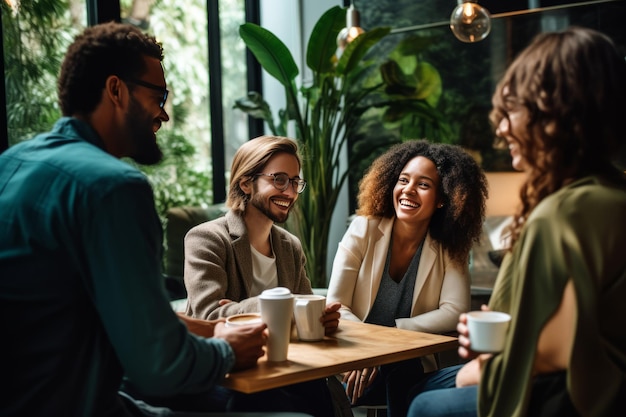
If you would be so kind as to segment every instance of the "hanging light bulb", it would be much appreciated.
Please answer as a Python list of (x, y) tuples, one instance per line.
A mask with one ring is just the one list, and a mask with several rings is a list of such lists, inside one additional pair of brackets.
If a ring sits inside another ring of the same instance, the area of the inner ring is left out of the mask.
[(491, 28), (491, 17), (489, 11), (472, 0), (458, 0), (458, 4), (452, 12), (450, 19), (450, 27), (456, 38), (463, 42), (470, 43), (482, 40), (488, 36)]
[(358, 11), (351, 2), (346, 14), (346, 26), (339, 33), (337, 37), (338, 54), (344, 50), (348, 43), (352, 42), (358, 36), (365, 32), (360, 26), (360, 16)]
[(20, 4), (20, 0), (5, 0), (6, 4), (10, 7), (12, 11), (14, 16), (19, 12)]

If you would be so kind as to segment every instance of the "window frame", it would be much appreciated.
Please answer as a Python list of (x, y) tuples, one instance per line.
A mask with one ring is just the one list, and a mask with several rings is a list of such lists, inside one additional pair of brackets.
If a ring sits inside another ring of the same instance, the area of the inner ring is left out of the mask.
[[(207, 20), (208, 54), (209, 60), (208, 65), (209, 81), (211, 132), (212, 171), (213, 191), (213, 204), (226, 201), (226, 181), (225, 150), (223, 116), (222, 82), (219, 1), (207, 1)], [(113, 20), (121, 22), (121, 10), (119, 1), (101, 0), (85, 0), (87, 13), (87, 25), (89, 26)], [(250, 51), (246, 49), (247, 81), (247, 91), (262, 91), (262, 71), (261, 67)], [(6, 91), (4, 76), (0, 83), (0, 118), (4, 123), (0, 123), (0, 153), (9, 148)], [(245, 21), (260, 24), (260, 0), (245, 0)], [(248, 137), (252, 138), (264, 134), (263, 120), (248, 117)], [(0, 71), (5, 74), (4, 55), (4, 44), (1, 19), (0, 21)]]

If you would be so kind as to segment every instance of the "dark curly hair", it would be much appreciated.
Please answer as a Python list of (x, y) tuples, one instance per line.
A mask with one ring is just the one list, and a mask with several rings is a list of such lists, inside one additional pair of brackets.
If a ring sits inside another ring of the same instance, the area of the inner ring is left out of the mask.
[(493, 109), (490, 115), (491, 122), (497, 127), (502, 119), (508, 118), (511, 106), (523, 106), (529, 111), (525, 137), (521, 144), (520, 149), (528, 169), (527, 178), (520, 191), (521, 204), (515, 215), (509, 231), (511, 246), (518, 239), (526, 220), (534, 208), (547, 196), (559, 189), (568, 181), (594, 173), (615, 175), (611, 159), (618, 154), (619, 147), (623, 142), (623, 122), (626, 115), (626, 63), (609, 38), (599, 32), (587, 28), (571, 27), (564, 31), (539, 34), (533, 41), (513, 62), (498, 85), (492, 99)]
[(358, 203), (357, 214), (370, 217), (394, 217), (393, 190), (404, 167), (412, 159), (418, 156), (426, 157), (434, 163), (437, 169), (441, 183), (437, 189), (444, 206), (436, 211), (429, 224), (429, 232), (432, 238), (439, 242), (454, 261), (464, 265), (468, 260), (469, 252), (475, 242), (479, 241), (484, 220), (486, 200), (488, 195), (487, 180), (481, 168), (471, 156), (458, 146), (446, 144), (432, 143), (425, 140), (415, 140), (393, 146), (374, 161), (359, 184)]
[(71, 116), (78, 113), (87, 114), (91, 113), (99, 103), (106, 79), (112, 75), (117, 75), (122, 79), (137, 78), (146, 70), (143, 57), (146, 56), (163, 60), (162, 46), (152, 36), (145, 34), (139, 29), (131, 25), (110, 22), (87, 28), (79, 35), (75, 39), (68, 49), (62, 65), (57, 85), (58, 89), (59, 105), (64, 116)]

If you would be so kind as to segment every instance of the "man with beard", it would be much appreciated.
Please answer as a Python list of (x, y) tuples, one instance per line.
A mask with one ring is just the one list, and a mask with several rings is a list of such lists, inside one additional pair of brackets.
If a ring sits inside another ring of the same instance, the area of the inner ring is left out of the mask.
[(0, 372), (7, 381), (0, 402), (0, 415), (48, 416), (53, 415), (98, 416), (174, 415), (164, 408), (151, 407), (118, 391), (124, 374), (126, 381), (144, 395), (168, 398), (205, 392), (203, 411), (225, 409), (215, 386), (229, 371), (255, 366), (263, 352), (265, 324), (241, 329), (224, 328), (224, 324), (176, 316), (168, 303), (161, 270), (162, 232), (149, 183), (143, 174), (118, 158), (129, 157), (142, 164), (155, 164), (162, 157), (154, 134), (169, 118), (164, 108), (168, 93), (161, 64), (162, 47), (155, 39), (128, 25), (109, 23), (88, 28), (70, 45), (61, 68), (58, 87), (62, 115), (51, 131), (14, 146), (0, 156), (0, 331), (4, 356)]
[[(301, 163), (296, 142), (291, 138), (272, 136), (262, 136), (247, 142), (240, 147), (233, 158), (228, 196), (226, 204), (230, 209), (225, 216), (199, 225), (191, 229), (185, 237), (185, 263), (184, 278), (188, 296), (186, 315), (202, 319), (214, 319), (240, 313), (259, 312), (258, 296), (265, 290), (279, 286), (288, 288), (293, 294), (312, 294), (312, 289), (305, 270), (305, 256), (298, 238), (275, 224), (285, 222), (298, 197), (306, 189), (306, 181), (299, 176)], [(338, 303), (328, 306), (324, 320), (327, 333), (335, 331), (338, 324)]]
[[(298, 238), (275, 224), (285, 222), (298, 197), (306, 189), (306, 181), (300, 177), (301, 162), (296, 142), (291, 138), (272, 136), (262, 136), (247, 142), (240, 147), (233, 158), (227, 203), (229, 210), (223, 217), (201, 224), (191, 229), (185, 237), (185, 259), (184, 280), (188, 295), (186, 314), (199, 319), (216, 319), (234, 314), (260, 311), (258, 297), (264, 290), (279, 286), (288, 288), (293, 294), (312, 294), (312, 289), (305, 270), (305, 256)], [(275, 407), (276, 402), (271, 399), (276, 395), (289, 407), (318, 416), (332, 416), (329, 394), (324, 380), (294, 385), (281, 390), (237, 397), (233, 402), (238, 410), (250, 411), (250, 407)], [(327, 334), (336, 331), (339, 321), (339, 302), (327, 305), (323, 319)]]

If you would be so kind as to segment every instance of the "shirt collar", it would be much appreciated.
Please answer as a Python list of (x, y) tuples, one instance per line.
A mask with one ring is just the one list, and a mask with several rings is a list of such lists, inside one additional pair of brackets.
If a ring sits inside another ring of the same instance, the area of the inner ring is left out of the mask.
[(52, 132), (58, 133), (62, 135), (84, 140), (105, 151), (105, 145), (103, 141), (92, 127), (86, 122), (73, 117), (61, 117), (55, 124), (52, 130)]

